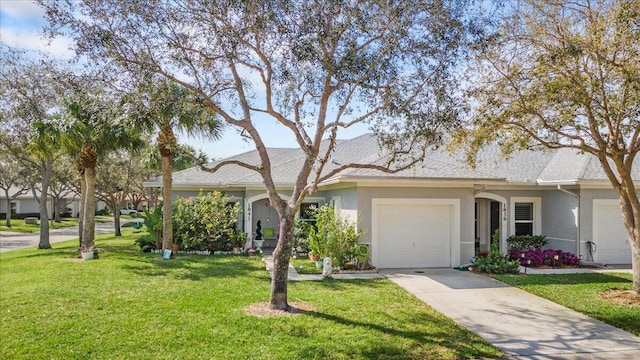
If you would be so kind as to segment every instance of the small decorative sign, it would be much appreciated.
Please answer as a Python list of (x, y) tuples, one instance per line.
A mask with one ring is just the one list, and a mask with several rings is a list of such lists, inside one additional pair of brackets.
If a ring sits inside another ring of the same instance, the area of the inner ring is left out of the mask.
[(167, 260), (171, 258), (172, 250), (164, 250), (164, 252), (162, 258), (165, 260)]

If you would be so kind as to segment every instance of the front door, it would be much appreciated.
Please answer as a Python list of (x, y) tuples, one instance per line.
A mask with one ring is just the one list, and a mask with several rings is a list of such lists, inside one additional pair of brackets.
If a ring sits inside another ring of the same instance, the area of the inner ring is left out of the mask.
[(500, 213), (501, 203), (496, 201), (491, 201), (490, 204), (490, 244), (493, 245), (493, 236), (497, 230), (500, 230)]

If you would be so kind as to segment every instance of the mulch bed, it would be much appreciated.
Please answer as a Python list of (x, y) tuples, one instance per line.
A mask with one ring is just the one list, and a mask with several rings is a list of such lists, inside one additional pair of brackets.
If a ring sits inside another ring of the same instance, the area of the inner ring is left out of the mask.
[(635, 306), (640, 306), (640, 295), (636, 294), (632, 290), (614, 289), (608, 289), (600, 294), (600, 297), (606, 300), (614, 302), (621, 304)]
[(245, 308), (245, 312), (250, 315), (261, 317), (289, 316), (294, 316), (306, 313), (307, 312), (316, 310), (316, 307), (314, 305), (304, 302), (295, 302), (289, 303), (289, 311), (278, 310), (270, 309), (270, 302), (257, 302), (259, 303), (254, 303)]

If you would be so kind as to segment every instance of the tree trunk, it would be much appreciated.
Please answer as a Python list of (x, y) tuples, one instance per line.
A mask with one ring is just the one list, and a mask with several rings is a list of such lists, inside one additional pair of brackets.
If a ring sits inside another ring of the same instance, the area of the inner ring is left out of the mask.
[(61, 222), (61, 215), (62, 199), (58, 197), (54, 197), (52, 200), (54, 205), (53, 207), (54, 211), (54, 222), (59, 223)]
[(163, 232), (162, 236), (163, 242), (163, 250), (167, 250), (172, 249), (173, 237), (171, 208), (172, 208), (171, 190), (172, 188), (172, 157), (168, 156), (161, 156), (162, 168), (162, 182), (163, 186), (162, 190), (163, 202)]
[[(632, 278), (633, 280), (632, 289), (636, 294), (640, 295), (640, 203), (634, 193), (630, 195), (628, 189), (624, 186), (620, 194), (620, 202), (623, 221), (626, 229), (628, 238), (630, 243), (632, 259)], [(631, 191), (635, 191), (635, 189), (631, 189)]]
[(41, 187), (39, 206), (40, 220), (40, 235), (38, 249), (49, 249), (51, 248), (49, 236), (49, 228), (47, 204), (47, 195), (49, 187), (52, 171), (52, 163), (45, 163)]
[(292, 252), (292, 245), (294, 221), (294, 215), (288, 208), (284, 215), (280, 219), (280, 232), (277, 244), (273, 254), (274, 264), (272, 274), (270, 307), (273, 309), (288, 311), (289, 307), (287, 300), (288, 292), (287, 293), (289, 260)]
[(94, 246), (95, 232), (95, 209), (96, 205), (95, 198), (95, 189), (96, 171), (95, 167), (85, 168), (84, 176), (85, 174), (85, 196), (83, 199), (83, 206), (84, 210), (83, 215), (82, 244), (82, 249), (89, 249)]
[(11, 215), (12, 217), (11, 210), (11, 200), (8, 195), (8, 192), (5, 192), (6, 196), (6, 219), (5, 223), (6, 227), (11, 227)]
[(632, 289), (636, 294), (640, 296), (640, 236), (636, 230), (634, 237), (631, 242), (632, 263), (632, 267), (633, 281)]
[(116, 209), (114, 211), (114, 220), (115, 236), (117, 237), (122, 236), (121, 232), (120, 219), (120, 209), (117, 209), (117, 206)]
[(78, 248), (81, 252), (82, 246), (82, 237), (83, 231), (84, 217), (85, 211), (84, 200), (86, 197), (86, 181), (84, 175), (84, 170), (80, 170), (80, 190), (81, 202), (78, 216), (79, 222), (79, 234), (78, 232), (79, 239)]

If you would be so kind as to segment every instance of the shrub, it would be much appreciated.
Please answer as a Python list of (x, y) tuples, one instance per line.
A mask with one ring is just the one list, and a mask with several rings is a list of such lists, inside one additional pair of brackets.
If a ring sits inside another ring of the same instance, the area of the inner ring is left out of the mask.
[(154, 240), (156, 244), (156, 248), (161, 248), (162, 246), (163, 217), (162, 203), (151, 210), (151, 211), (144, 209), (144, 222), (150, 237)]
[(244, 244), (244, 234), (236, 230), (236, 225), (240, 211), (239, 203), (228, 203), (224, 194), (217, 192), (201, 193), (193, 199), (179, 199), (174, 202), (172, 211), (174, 238), (180, 242), (185, 250), (192, 250), (227, 251)]
[[(24, 219), (28, 217), (34, 217), (39, 219), (40, 218), (40, 214), (38, 213), (17, 213), (11, 215), (11, 219), (15, 220), (19, 220)], [(6, 220), (6, 213), (2, 212), (4, 213), (0, 213), (0, 219), (4, 220), (5, 218)]]
[(135, 240), (135, 244), (139, 246), (140, 246), (142, 252), (150, 252), (158, 248), (155, 240), (154, 237), (148, 234), (140, 237)]
[[(574, 254), (560, 250), (550, 249), (544, 249), (539, 248), (520, 250), (522, 249), (511, 248), (509, 254), (510, 259), (517, 260), (522, 266), (537, 267), (544, 265), (551, 266), (560, 266), (565, 265), (574, 266), (579, 264), (579, 258)], [(555, 260), (555, 256), (557, 256), (558, 260)]]
[(519, 264), (517, 260), (513, 260), (508, 257), (508, 255), (502, 255), (499, 250), (499, 233), (497, 230), (493, 237), (493, 241), (489, 253), (484, 257), (480, 256), (473, 259), (477, 271), (492, 274), (498, 274), (519, 273)]
[(530, 249), (541, 248), (547, 245), (548, 241), (546, 240), (546, 236), (542, 235), (512, 235), (506, 240), (510, 248), (523, 249)]
[(298, 218), (296, 220), (293, 241), (293, 254), (308, 254), (310, 250), (309, 240), (307, 232), (305, 230), (305, 223)]
[(355, 252), (359, 237), (361, 236), (362, 232), (356, 230), (354, 223), (335, 215), (335, 210), (329, 206), (325, 205), (315, 210), (316, 225), (302, 224), (302, 231), (307, 234), (309, 241), (309, 250), (311, 254), (321, 258), (327, 256), (332, 258), (332, 263), (342, 267), (348, 262), (353, 260), (356, 256)]
[(103, 209), (96, 211), (95, 214), (97, 216), (105, 216), (110, 214), (110, 212), (107, 208), (103, 208)]

